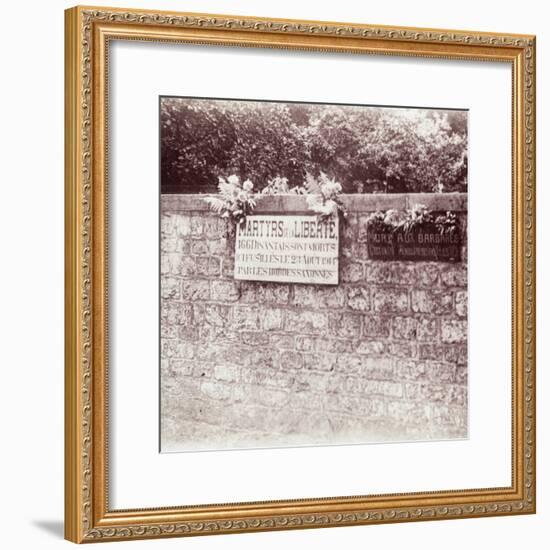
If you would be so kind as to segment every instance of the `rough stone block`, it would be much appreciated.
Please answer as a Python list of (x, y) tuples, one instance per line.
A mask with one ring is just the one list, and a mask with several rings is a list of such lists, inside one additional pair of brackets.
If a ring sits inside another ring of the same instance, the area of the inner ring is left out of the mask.
[(240, 333), (240, 339), (243, 344), (251, 346), (267, 346), (269, 343), (269, 335), (265, 333), (261, 332), (252, 332), (244, 331)]
[(290, 293), (290, 285), (279, 283), (256, 283), (256, 298), (260, 303), (279, 304), (288, 304)]
[(180, 237), (186, 237), (191, 235), (191, 217), (188, 215), (178, 214), (173, 216), (176, 235)]
[(416, 273), (415, 278), (415, 282), (416, 286), (433, 288), (439, 285), (439, 277), (441, 269), (439, 264), (435, 264), (424, 262), (416, 264), (415, 269)]
[(329, 323), (330, 333), (335, 336), (345, 338), (358, 338), (361, 333), (361, 316), (356, 314), (348, 313), (331, 313), (329, 316)]
[(468, 295), (467, 291), (458, 291), (455, 295), (455, 310), (458, 316), (462, 317), (466, 317), (468, 313)]
[[(432, 405), (432, 422), (437, 425), (449, 426), (453, 426), (464, 429), (467, 424), (467, 410), (463, 407), (451, 407), (443, 405)], [(464, 430), (463, 437), (467, 436), (466, 430)]]
[(320, 306), (320, 307), (324, 308), (333, 309), (338, 309), (343, 307), (345, 302), (345, 291), (340, 287), (319, 287), (317, 294)]
[(387, 381), (373, 380), (367, 380), (362, 383), (362, 393), (369, 395), (380, 395), (390, 397), (401, 397), (403, 394), (403, 389), (402, 384), (394, 382)]
[(422, 361), (402, 359), (397, 359), (394, 361), (395, 373), (395, 380), (423, 380), (427, 378), (426, 369), (426, 363)]
[(209, 253), (214, 256), (222, 256), (229, 253), (229, 241), (225, 238), (221, 238), (219, 239), (211, 239), (207, 242)]
[(215, 366), (213, 375), (214, 379), (229, 382), (234, 382), (240, 379), (239, 372), (239, 368), (233, 365), (224, 364), (220, 364)]
[(289, 392), (282, 389), (259, 387), (257, 395), (258, 401), (260, 404), (271, 407), (280, 407), (284, 405), (288, 402), (289, 398)]
[(332, 394), (327, 397), (325, 406), (329, 410), (337, 412), (350, 414), (354, 416), (352, 425), (357, 426), (357, 417), (383, 417), (386, 413), (386, 407), (385, 400), (378, 398), (366, 398), (360, 395), (350, 394)]
[(355, 340), (335, 338), (317, 337), (314, 342), (314, 348), (316, 352), (327, 353), (349, 353), (353, 352), (354, 344)]
[(161, 216), (161, 234), (163, 238), (175, 234), (175, 216), (169, 213), (163, 213)]
[(164, 299), (170, 299), (179, 300), (181, 296), (180, 279), (172, 277), (161, 277), (161, 297)]
[(289, 350), (281, 351), (280, 357), (281, 367), (285, 370), (298, 370), (302, 368), (304, 364), (304, 359), (301, 353), (295, 351)]
[(456, 385), (450, 385), (426, 383), (409, 383), (405, 384), (405, 390), (407, 398), (425, 403), (429, 402), (460, 405), (465, 405), (467, 397), (465, 387)]
[(193, 374), (194, 362), (189, 360), (175, 359), (170, 360), (169, 373), (175, 376), (189, 376)]
[(452, 345), (448, 344), (420, 344), (419, 349), (420, 359), (427, 359), (441, 360), (450, 363), (463, 365), (467, 363), (467, 344), (456, 344)]
[(240, 296), (238, 284), (233, 281), (219, 280), (215, 280), (210, 282), (211, 294), (211, 298), (213, 301), (224, 302), (233, 302), (238, 301)]
[(192, 214), (190, 222), (190, 230), (191, 236), (196, 237), (203, 235), (204, 222), (206, 218), (202, 215), (198, 214)]
[(466, 266), (462, 265), (449, 265), (446, 269), (441, 272), (441, 279), (444, 286), (451, 287), (456, 287), (465, 289), (467, 286), (467, 270)]
[(175, 324), (174, 325), (162, 324), (161, 322), (160, 330), (160, 334), (161, 338), (176, 338), (178, 335), (178, 330), (179, 326)]
[(279, 330), (283, 327), (284, 312), (282, 309), (270, 308), (263, 308), (261, 312), (261, 320), (262, 328), (268, 331), (275, 330)]
[(328, 327), (328, 319), (325, 313), (303, 310), (291, 310), (287, 311), (286, 318), (285, 329), (290, 332), (312, 334), (325, 333)]
[(222, 219), (216, 215), (212, 215), (206, 216), (202, 216), (203, 224), (203, 232), (205, 236), (209, 239), (218, 239), (224, 237), (227, 230), (226, 221)]
[(341, 262), (341, 274), (340, 272), (342, 282), (349, 282), (354, 283), (362, 281), (364, 276), (364, 269), (362, 264), (357, 262)]
[(244, 366), (266, 371), (273, 369), (278, 369), (280, 365), (280, 358), (278, 350), (271, 348), (260, 349), (254, 348), (250, 351), (241, 350), (240, 361)]
[(192, 359), (194, 354), (193, 346), (187, 342), (182, 342), (176, 339), (163, 339), (161, 344), (161, 356), (164, 358)]
[(433, 362), (428, 362), (426, 365), (427, 378), (432, 382), (438, 384), (452, 384), (456, 382), (456, 371), (457, 367), (454, 365), (449, 363)]
[(270, 334), (270, 345), (275, 349), (294, 349), (294, 336), (291, 334)]
[(422, 317), (417, 320), (417, 337), (418, 341), (436, 341), (438, 336), (438, 332), (439, 322), (437, 318), (430, 318)]
[(209, 254), (209, 247), (207, 242), (203, 240), (193, 240), (191, 243), (191, 254), (199, 256), (205, 256)]
[(209, 277), (218, 277), (221, 273), (221, 263), (219, 258), (210, 256), (201, 256), (196, 258), (195, 262), (196, 268), (196, 273), (198, 276)]
[(206, 304), (203, 310), (204, 316), (203, 318), (205, 323), (209, 325), (225, 329), (230, 325), (231, 319), (231, 309), (229, 306), (225, 306), (216, 304)]
[(289, 398), (288, 406), (290, 410), (297, 411), (302, 409), (321, 410), (323, 406), (324, 401), (319, 394), (315, 394), (308, 391), (304, 391), (296, 392), (294, 391), (290, 393)]
[(407, 311), (409, 307), (408, 290), (389, 288), (376, 288), (373, 292), (373, 307), (375, 312), (390, 313), (398, 313)]
[(296, 379), (295, 386), (297, 391), (307, 391), (305, 390), (321, 392), (326, 391), (329, 375), (324, 373), (318, 373), (309, 371), (305, 372), (298, 372), (296, 374)]
[(160, 270), (161, 276), (164, 276), (170, 273), (172, 269), (172, 266), (170, 261), (167, 255), (163, 254), (161, 255), (160, 264)]
[(239, 288), (239, 292), (240, 296), (239, 301), (241, 303), (258, 303), (257, 292), (257, 283), (249, 281), (238, 281)]
[(424, 344), (419, 344), (418, 349), (418, 355), (420, 360), (429, 359), (437, 359), (441, 360), (445, 355), (446, 346), (438, 344), (430, 343)]
[(386, 344), (384, 342), (376, 341), (360, 340), (357, 344), (355, 351), (360, 354), (369, 355), (379, 355), (384, 354), (387, 350)]
[(165, 300), (161, 300), (161, 323), (168, 325), (190, 325), (193, 321), (193, 312), (191, 304), (184, 304)]
[(293, 305), (299, 308), (319, 308), (319, 303), (316, 286), (310, 285), (302, 285), (298, 284), (294, 286), (294, 296), (292, 302)]
[(222, 270), (221, 268), (223, 278), (228, 278), (233, 280), (234, 276), (234, 258), (225, 256), (222, 259)]
[(402, 341), (400, 342), (392, 342), (390, 345), (390, 354), (396, 357), (407, 358), (416, 358), (418, 354), (418, 350), (416, 344), (409, 342)]
[(226, 325), (203, 324), (199, 328), (199, 333), (201, 341), (205, 341), (226, 343), (229, 342), (236, 345), (239, 339), (239, 333), (232, 328), (230, 322)]
[(413, 340), (416, 338), (417, 330), (417, 323), (415, 318), (411, 317), (393, 317), (393, 338), (400, 340)]
[(420, 424), (421, 423), (429, 423), (431, 416), (431, 407), (427, 404), (417, 403), (399, 400), (395, 400), (387, 403), (387, 411), (388, 417), (399, 421), (402, 423)]
[(336, 361), (336, 356), (332, 354), (322, 353), (315, 353), (311, 354), (303, 354), (303, 360), (305, 369), (311, 370), (326, 371), (332, 371), (335, 369)]
[(226, 400), (230, 398), (232, 391), (233, 386), (219, 381), (206, 380), (201, 383), (201, 392), (206, 396), (212, 399), (219, 400)]
[(410, 285), (414, 283), (416, 276), (415, 266), (413, 263), (372, 261), (366, 264), (366, 280), (371, 283), (379, 285), (391, 284), (398, 285)]
[(312, 351), (314, 350), (315, 340), (312, 336), (308, 336), (298, 335), (296, 338), (296, 350), (304, 352)]
[(369, 261), (368, 247), (367, 243), (363, 242), (353, 242), (351, 248), (350, 252), (348, 257), (367, 262)]
[(258, 330), (260, 327), (260, 311), (258, 307), (252, 306), (240, 306), (234, 307), (233, 314), (233, 319), (235, 330)]
[(184, 300), (195, 301), (204, 301), (210, 299), (210, 286), (209, 281), (205, 280), (193, 279), (191, 280), (186, 280), (182, 281), (182, 296)]
[(188, 256), (183, 256), (179, 254), (176, 254), (172, 264), (172, 273), (180, 275), (187, 278), (193, 277), (197, 274), (198, 270), (195, 258)]
[(441, 336), (442, 342), (452, 343), (463, 342), (467, 342), (467, 328), (468, 326), (467, 321), (463, 320), (447, 319), (442, 319), (441, 324)]
[(161, 255), (161, 274), (171, 274), (186, 277), (193, 276), (196, 272), (196, 266), (194, 258), (188, 256), (184, 256), (178, 253), (167, 253)]
[(336, 368), (339, 373), (351, 375), (357, 375), (368, 379), (377, 380), (391, 380), (394, 373), (393, 366), (390, 358), (386, 357), (377, 357), (361, 356), (354, 354), (339, 354), (336, 360)]
[(433, 315), (438, 315), (451, 313), (453, 309), (453, 297), (451, 292), (426, 290), (415, 290), (413, 289), (411, 293), (411, 299), (412, 311), (420, 313), (429, 313)]
[(456, 380), (455, 378), (456, 383), (463, 385), (466, 385), (468, 381), (468, 367), (465, 365), (457, 365), (456, 368), (456, 373), (455, 371)]
[(392, 284), (393, 278), (392, 268), (393, 262), (372, 261), (366, 264), (366, 280), (370, 283), (380, 285), (387, 285)]
[(191, 342), (197, 342), (200, 337), (200, 328), (196, 326), (192, 325), (186, 326), (178, 326), (178, 339)]
[(391, 324), (391, 318), (377, 315), (363, 315), (363, 328), (362, 332), (365, 337), (372, 338), (387, 338), (390, 336)]
[(348, 308), (354, 311), (368, 311), (370, 308), (370, 296), (369, 291), (367, 287), (360, 286), (358, 287), (346, 287), (347, 295), (347, 300)]
[(162, 237), (160, 245), (161, 254), (172, 253), (177, 252), (177, 247), (178, 239), (175, 237), (167, 238), (169, 237)]

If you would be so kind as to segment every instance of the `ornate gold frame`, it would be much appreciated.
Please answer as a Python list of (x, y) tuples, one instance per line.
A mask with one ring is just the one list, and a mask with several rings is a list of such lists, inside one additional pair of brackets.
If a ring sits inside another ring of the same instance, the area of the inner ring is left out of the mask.
[[(108, 8), (76, 7), (66, 11), (66, 171), (65, 248), (66, 258), (65, 535), (71, 541), (82, 542), (349, 525), (535, 513), (535, 36), (273, 19)], [(106, 129), (107, 51), (111, 39), (228, 45), (490, 61), (509, 63), (512, 69), (512, 166), (513, 203), (512, 220), (513, 299), (512, 369), (513, 409), (512, 436), (512, 486), (458, 491), (283, 501), (138, 510), (110, 511), (107, 504), (106, 313), (107, 302), (106, 241)]]

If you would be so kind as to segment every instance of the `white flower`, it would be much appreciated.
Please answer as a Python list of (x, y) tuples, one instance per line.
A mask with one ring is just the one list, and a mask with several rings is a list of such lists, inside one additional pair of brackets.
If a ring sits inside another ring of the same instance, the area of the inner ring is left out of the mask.
[(324, 204), (320, 204), (316, 206), (315, 211), (316, 211), (321, 214), (326, 216), (335, 215), (337, 212), (337, 205), (335, 201), (331, 200), (327, 200)]
[(243, 189), (248, 192), (251, 192), (253, 188), (253, 184), (251, 180), (249, 179), (248, 179), (244, 181), (243, 185)]
[(338, 195), (341, 191), (341, 185), (333, 180), (329, 180), (321, 185), (321, 190), (323, 195), (325, 199), (329, 199), (333, 198)]
[(385, 223), (391, 224), (395, 222), (396, 224), (399, 220), (399, 212), (395, 209), (391, 209), (386, 212), (386, 214), (384, 220)]
[(237, 175), (233, 174), (234, 175), (230, 175), (227, 179), (228, 182), (233, 185), (239, 185), (239, 178)]

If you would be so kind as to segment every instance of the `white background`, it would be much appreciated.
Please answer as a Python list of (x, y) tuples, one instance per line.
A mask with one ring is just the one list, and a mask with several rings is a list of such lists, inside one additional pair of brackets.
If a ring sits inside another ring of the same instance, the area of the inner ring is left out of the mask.
[[(1, 501), (3, 522), (2, 545), (8, 548), (56, 548), (69, 545), (61, 539), (63, 508), (63, 392), (63, 9), (69, 2), (46, 2), (5, 6), (2, 45), (3, 80), (0, 122), (2, 138), (0, 224), (4, 258), (0, 293), (1, 334), (0, 363), (2, 370), (0, 402), (2, 416)], [(132, 0), (131, 7), (136, 7), (363, 22), (376, 24), (405, 25), (532, 33), (538, 34), (538, 133), (539, 334), (538, 419), (539, 511), (536, 516), (362, 527), (175, 540), (135, 542), (131, 545), (151, 548), (184, 545), (189, 548), (297, 548), (307, 544), (325, 547), (363, 548), (367, 545), (393, 548), (403, 544), (413, 548), (460, 548), (490, 544), (503, 549), (525, 546), (544, 549), (545, 524), (550, 523), (550, 498), (545, 467), (549, 439), (546, 432), (548, 377), (544, 371), (546, 355), (543, 330), (547, 316), (548, 294), (544, 287), (548, 263), (544, 251), (550, 241), (549, 224), (541, 217), (549, 195), (543, 186), (547, 170), (541, 153), (548, 149), (548, 109), (544, 103), (548, 74), (545, 65), (550, 47), (545, 37), (547, 17), (541, 4), (466, 1), (455, 3), (394, 1), (368, 4), (350, 0), (336, 2), (273, 2), (233, 1), (143, 2)]]
[[(511, 300), (502, 299), (511, 295), (510, 229), (511, 225), (510, 183), (511, 65), (397, 58), (179, 45), (172, 46), (125, 41), (111, 45), (110, 190), (110, 283), (110, 340), (113, 344), (110, 356), (110, 506), (119, 509), (282, 499), (510, 486), (511, 364), (510, 346), (502, 345), (511, 335)], [(157, 446), (158, 422), (158, 120), (158, 94), (199, 96), (213, 94), (222, 97), (425, 106), (469, 108), (469, 298), (469, 333), (470, 437), (459, 441), (252, 450), (159, 454)], [(477, 238), (486, 232), (486, 210), (491, 209), (490, 247), (487, 238)], [(269, 476), (250, 476), (260, 463)], [(200, 73), (197, 79), (189, 79), (188, 74)]]

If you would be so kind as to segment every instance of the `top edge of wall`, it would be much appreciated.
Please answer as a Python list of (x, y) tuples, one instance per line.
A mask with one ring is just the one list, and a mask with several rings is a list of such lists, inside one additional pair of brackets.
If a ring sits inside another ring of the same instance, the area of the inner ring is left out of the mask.
[[(405, 194), (351, 194), (343, 195), (342, 200), (348, 212), (371, 212), (392, 209), (400, 210), (409, 209), (418, 204), (425, 206), (431, 210), (463, 212), (467, 211), (467, 193), (407, 193)], [(253, 213), (257, 214), (280, 213), (311, 213), (306, 204), (305, 197), (294, 195), (261, 196)], [(161, 199), (161, 210), (180, 211), (192, 211), (197, 212), (209, 210), (209, 206), (203, 199), (209, 195), (202, 194), (162, 194)]]

